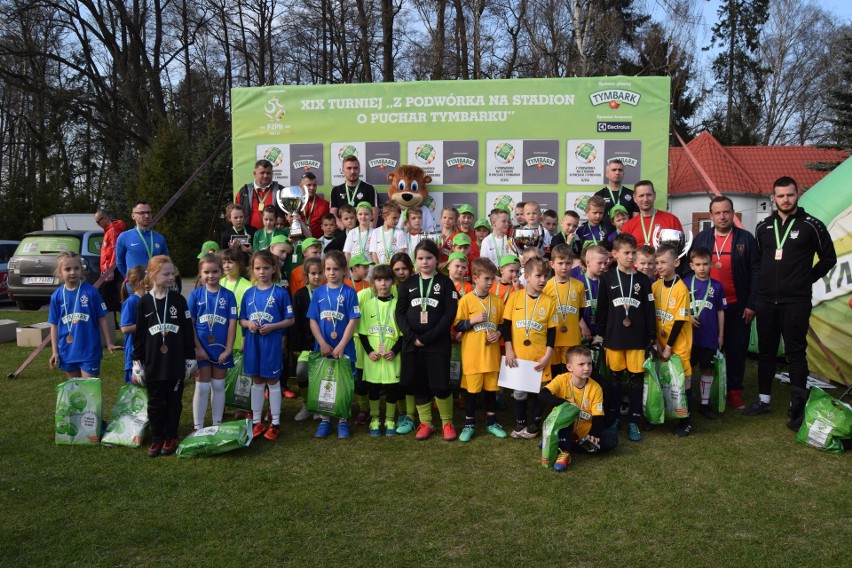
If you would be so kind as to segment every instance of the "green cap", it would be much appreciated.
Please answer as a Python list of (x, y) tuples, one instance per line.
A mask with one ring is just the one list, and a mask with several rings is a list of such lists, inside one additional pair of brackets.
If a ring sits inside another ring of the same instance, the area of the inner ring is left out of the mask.
[(471, 239), (467, 234), (463, 233), (458, 233), (453, 237), (452, 242), (452, 246), (463, 246), (471, 244)]
[(490, 231), (492, 228), (490, 224), (487, 219), (483, 218), (481, 218), (476, 221), (474, 225), (474, 229), (482, 228), (486, 228)]
[(356, 208), (355, 206), (356, 211), (362, 208), (368, 208), (371, 212), (373, 208), (373, 205), (368, 202), (364, 201), (360, 201), (362, 202), (357, 203)]
[(449, 265), (452, 261), (457, 260), (462, 260), (466, 263), (468, 262), (468, 258), (467, 257), (464, 253), (460, 252), (454, 252), (449, 255), (447, 264)]
[(623, 213), (629, 216), (629, 211), (623, 206), (618, 204), (610, 209), (609, 215), (610, 219), (614, 219), (615, 215), (619, 213)]
[(476, 213), (473, 207), (467, 204), (462, 204), (458, 209), (459, 214), (469, 214), (473, 216), (475, 216)]
[(355, 266), (362, 265), (368, 266), (372, 265), (371, 260), (366, 257), (366, 256), (362, 254), (359, 254), (351, 256), (349, 263), (350, 268)]
[(311, 247), (316, 246), (322, 246), (321, 242), (314, 238), (310, 237), (303, 240), (301, 244), (303, 252), (304, 251)]
[(210, 240), (204, 242), (201, 248), (201, 252), (198, 254), (197, 259), (203, 258), (206, 254), (218, 252), (220, 248), (219, 244), (215, 241)]
[(500, 257), (499, 262), (499, 268), (502, 268), (507, 265), (512, 264), (521, 264), (517, 256), (511, 254), (507, 254)]
[(270, 246), (283, 243), (285, 244), (289, 244), (289, 241), (287, 237), (283, 235), (277, 235), (273, 236), (270, 242)]

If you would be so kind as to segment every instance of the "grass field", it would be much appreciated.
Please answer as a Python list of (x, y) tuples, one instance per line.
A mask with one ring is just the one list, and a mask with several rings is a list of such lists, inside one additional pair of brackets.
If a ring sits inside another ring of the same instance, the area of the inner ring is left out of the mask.
[[(0, 565), (11, 566), (256, 566), (278, 564), (298, 566), (535, 566), (848, 566), (852, 551), (852, 480), (849, 457), (829, 455), (799, 445), (784, 424), (789, 387), (776, 385), (773, 414), (749, 419), (729, 411), (714, 423), (697, 416), (694, 436), (677, 440), (668, 426), (659, 427), (636, 445), (620, 434), (619, 447), (604, 457), (577, 457), (564, 475), (541, 468), (535, 441), (492, 439), (481, 426), (470, 444), (438, 440), (416, 443), (411, 436), (373, 439), (357, 425), (350, 441), (313, 439), (315, 423), (293, 423), (298, 403), (285, 400), (282, 435), (276, 443), (258, 439), (250, 448), (209, 459), (147, 458), (144, 449), (55, 446), (53, 439), (54, 388), (64, 374), (47, 370), (48, 349), (15, 382), (0, 378), (0, 516)], [(120, 381), (123, 358), (104, 357), (104, 410), (112, 407)], [(4, 376), (18, 366), (31, 350), (4, 343), (0, 348), (0, 370)], [(28, 323), (47, 319), (44, 312), (0, 312), (0, 317)], [(192, 384), (186, 390), (181, 434), (190, 432)], [(748, 401), (754, 397), (754, 363), (749, 362)], [(502, 414), (503, 425), (511, 424), (509, 412)]]

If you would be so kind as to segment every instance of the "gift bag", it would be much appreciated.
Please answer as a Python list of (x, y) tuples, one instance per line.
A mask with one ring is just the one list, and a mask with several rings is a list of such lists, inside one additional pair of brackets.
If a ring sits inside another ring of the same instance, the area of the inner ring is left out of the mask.
[(688, 407), (685, 390), (685, 377), (682, 363), (680, 359), (677, 355), (672, 355), (670, 359), (666, 361), (659, 360), (659, 373), (658, 375), (665, 405), (665, 415), (666, 419), (678, 419), (688, 417)]
[(243, 374), (243, 358), (242, 354), (234, 355), (234, 366), (227, 370), (225, 378), (225, 403), (227, 407), (243, 410), (251, 410), (251, 391), (252, 381), (251, 377)]
[(454, 343), (451, 348), (450, 371), (449, 379), (450, 381), (451, 387), (457, 387), (460, 385), (462, 369), (461, 368), (461, 344)]
[(826, 393), (818, 387), (812, 387), (805, 409), (804, 420), (796, 436), (797, 442), (832, 453), (840, 454), (844, 452), (842, 440), (852, 438), (852, 406), (842, 402)]
[(347, 356), (339, 359), (324, 357), (321, 353), (314, 351), (309, 356), (308, 378), (309, 382), (306, 404), (308, 412), (341, 418), (349, 418), (351, 414), (351, 406), (354, 389), (354, 382), (350, 360)]
[(57, 394), (57, 399), (55, 411), (55, 443), (62, 445), (99, 445), (102, 432), (102, 397), (101, 380), (97, 378), (75, 378), (61, 383), (55, 387)]
[(665, 417), (665, 404), (660, 384), (657, 367), (657, 362), (649, 356), (644, 363), (643, 408), (644, 415), (647, 421), (651, 424), (663, 424)]
[(713, 382), (711, 386), (710, 397), (710, 408), (719, 413), (723, 413), (726, 407), (727, 385), (726, 362), (724, 354), (718, 350), (713, 360)]
[(180, 457), (198, 457), (218, 455), (243, 447), (248, 447), (252, 440), (252, 422), (248, 419), (222, 423), (217, 426), (212, 426), (196, 430), (181, 442), (177, 449), (176, 455)]
[(115, 445), (133, 447), (138, 447), (143, 443), (149, 422), (147, 409), (148, 399), (147, 388), (125, 383), (119, 390), (116, 402), (112, 409), (109, 423), (101, 442), (105, 445)]
[(570, 403), (566, 402), (554, 408), (543, 422), (542, 433), (543, 438), (542, 445), (541, 463), (544, 468), (551, 468), (557, 456), (558, 450), (558, 435), (559, 431), (571, 425), (578, 417), (580, 412), (578, 408)]

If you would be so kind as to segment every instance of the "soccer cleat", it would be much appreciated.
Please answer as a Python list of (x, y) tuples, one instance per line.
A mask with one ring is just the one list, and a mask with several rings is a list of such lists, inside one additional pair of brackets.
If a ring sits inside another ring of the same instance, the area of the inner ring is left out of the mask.
[(421, 423), (417, 429), (415, 436), (416, 441), (423, 441), (427, 440), (431, 437), (434, 432), (434, 428), (431, 424), (425, 423)]
[(401, 417), (395, 431), (396, 434), (405, 435), (410, 433), (414, 431), (415, 427), (414, 423), (411, 418), (406, 415)]
[(755, 416), (768, 413), (772, 410), (770, 404), (758, 400), (750, 406), (742, 410), (742, 414), (746, 416)]
[(305, 405), (303, 405), (299, 412), (295, 415), (294, 420), (297, 421), (304, 421), (310, 418), (312, 415), (307, 409)]
[(396, 424), (394, 420), (385, 420), (385, 435), (390, 437), (396, 435)]
[(315, 438), (326, 438), (330, 434), (331, 428), (330, 420), (323, 420), (319, 424), (315, 433)]
[(370, 418), (369, 412), (365, 410), (361, 410), (356, 417), (355, 423), (359, 425), (363, 425), (367, 424)]
[(676, 429), (674, 433), (675, 436), (680, 438), (687, 437), (691, 434), (692, 430), (692, 425), (688, 422), (684, 424), (682, 420)]
[(699, 408), (699, 413), (706, 418), (710, 420), (714, 420), (718, 418), (718, 414), (707, 404), (701, 404)]
[(465, 425), (462, 432), (459, 436), (459, 440), (462, 442), (469, 442), (472, 438), (474, 434), (474, 427), (469, 425)]
[(298, 397), (298, 395), (294, 392), (288, 388), (284, 388), (282, 392), (282, 396), (287, 399), (294, 399)]
[(277, 439), (279, 435), (280, 431), (280, 425), (272, 424), (266, 431), (264, 434), (264, 438), (268, 440), (273, 441)]
[(615, 419), (610, 426), (606, 430), (613, 433), (617, 433), (618, 430), (620, 425), (620, 419)]
[(262, 422), (258, 422), (253, 425), (253, 438), (257, 438), (261, 436), (265, 433), (267, 429), (267, 425)]
[(161, 454), (165, 456), (166, 455), (171, 455), (175, 453), (177, 449), (177, 440), (173, 438), (168, 440), (164, 444), (162, 448)]
[(500, 424), (494, 422), (494, 424), (486, 426), (486, 431), (496, 437), (502, 439), (507, 437), (508, 435)]
[(737, 410), (743, 410), (746, 406), (742, 398), (741, 391), (739, 390), (732, 390), (727, 393), (727, 402), (730, 407)]
[(348, 422), (344, 421), (339, 421), (337, 428), (338, 439), (346, 439), (350, 438), (350, 430)]
[(381, 437), (381, 423), (378, 418), (374, 418), (370, 423), (369, 429), (369, 433), (371, 437)]
[(638, 424), (630, 422), (629, 425), (629, 429), (628, 436), (631, 441), (638, 442), (642, 441), (642, 436), (639, 429)]
[(448, 423), (443, 426), (443, 437), (445, 441), (452, 441), (457, 438), (457, 434), (454, 427), (452, 423)]
[(511, 436), (517, 439), (531, 439), (535, 437), (535, 434), (531, 434), (526, 426), (516, 425), (516, 428), (512, 431)]
[(554, 463), (553, 468), (554, 471), (561, 472), (566, 470), (568, 465), (571, 463), (571, 453), (560, 450)]
[(153, 441), (147, 452), (148, 457), (156, 457), (160, 455), (163, 449), (164, 441), (162, 440)]

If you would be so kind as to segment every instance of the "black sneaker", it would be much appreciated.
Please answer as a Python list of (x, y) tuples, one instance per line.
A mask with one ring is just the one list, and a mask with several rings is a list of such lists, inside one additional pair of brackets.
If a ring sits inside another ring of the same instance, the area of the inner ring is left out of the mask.
[(710, 420), (714, 420), (718, 418), (718, 414), (707, 404), (701, 404), (699, 408), (699, 413), (706, 418)]
[(674, 433), (676, 437), (687, 437), (691, 434), (692, 430), (692, 426), (690, 422), (687, 422), (681, 421), (676, 429)]
[(746, 416), (755, 416), (768, 413), (772, 410), (770, 404), (758, 400), (750, 406), (743, 410), (742, 414)]

